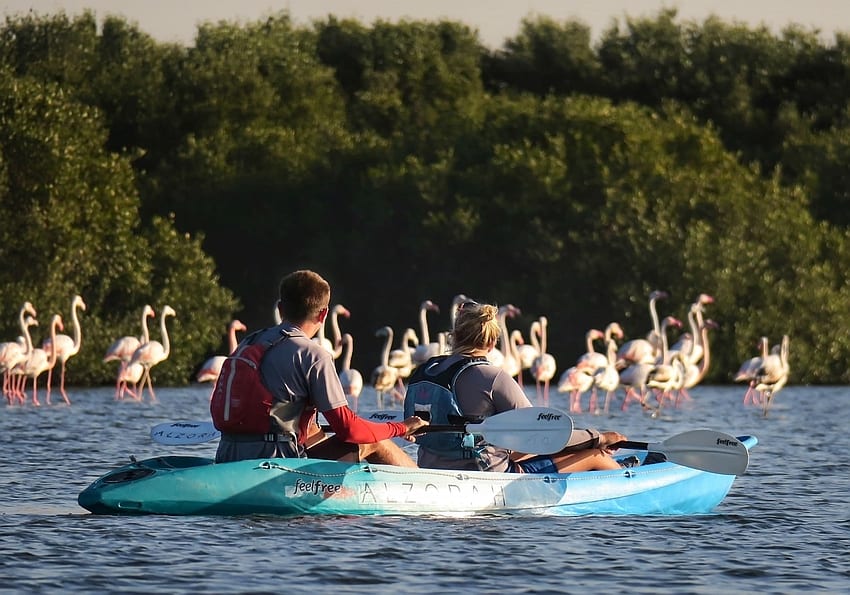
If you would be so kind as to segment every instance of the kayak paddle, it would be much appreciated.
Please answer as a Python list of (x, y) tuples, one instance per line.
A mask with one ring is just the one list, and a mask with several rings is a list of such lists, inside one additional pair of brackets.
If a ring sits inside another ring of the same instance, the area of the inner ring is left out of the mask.
[[(455, 432), (480, 435), (488, 442), (499, 447), (526, 453), (549, 454), (557, 452), (564, 448), (569, 440), (573, 425), (572, 420), (566, 413), (554, 408), (530, 407), (503, 412), (484, 419), (481, 423), (469, 423), (457, 425), (431, 425), (421, 428), (420, 433), (431, 432)], [(163, 422), (151, 428), (151, 438), (156, 442), (168, 445), (187, 445), (198, 444), (219, 438), (221, 434), (210, 421)], [(403, 411), (378, 411), (363, 416), (365, 420), (377, 422), (404, 421)], [(329, 430), (329, 426), (322, 426), (324, 430)]]
[(187, 445), (198, 444), (210, 441), (220, 437), (220, 432), (216, 429), (211, 421), (180, 421), (176, 422), (167, 422), (161, 423), (151, 428), (150, 436), (156, 442), (167, 445)]
[(612, 448), (624, 448), (662, 453), (666, 456), (668, 461), (684, 466), (717, 474), (739, 475), (744, 473), (748, 467), (749, 453), (746, 447), (735, 437), (725, 433), (704, 429), (698, 429), (677, 434), (659, 443), (651, 443), (631, 441), (622, 441), (612, 445)]
[[(573, 422), (569, 415), (558, 409), (543, 407), (530, 407), (505, 411), (486, 418), (479, 423), (469, 422), (457, 425), (430, 425), (422, 427), (417, 433), (452, 432), (481, 435), (485, 441), (498, 447), (524, 453), (543, 454), (553, 454), (565, 448), (569, 440), (573, 427)], [(379, 411), (363, 417), (370, 421), (403, 421), (405, 414), (401, 411)]]

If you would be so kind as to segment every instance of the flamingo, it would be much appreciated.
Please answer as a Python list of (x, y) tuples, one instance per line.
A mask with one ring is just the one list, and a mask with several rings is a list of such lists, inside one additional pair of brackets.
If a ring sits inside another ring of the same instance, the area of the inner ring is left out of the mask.
[(351, 368), (351, 362), (353, 351), (353, 338), (351, 334), (344, 333), (341, 340), (343, 346), (342, 365), (339, 374), (340, 382), (347, 397), (351, 397), (354, 401), (354, 410), (357, 411), (357, 401), (362, 390), (363, 386), (363, 379), (361, 374), (358, 370)]
[(563, 372), (557, 384), (557, 391), (560, 393), (568, 392), (570, 395), (570, 413), (581, 413), (581, 395), (591, 389), (594, 381), (593, 372), (588, 367), (572, 366)]
[(510, 377), (518, 377), (521, 372), (521, 363), (518, 351), (518, 341), (523, 342), (519, 331), (508, 332), (506, 323), (501, 326), (501, 342), (503, 346), (503, 352), (504, 358), (502, 364), (502, 368)]
[(430, 300), (425, 300), (420, 305), (419, 313), (420, 331), (420, 337), (412, 356), (412, 362), (414, 366), (418, 366), (433, 357), (441, 354), (439, 343), (430, 341), (429, 325), (427, 319), (427, 313), (431, 311), (439, 313), (439, 307)]
[(419, 340), (414, 329), (408, 327), (402, 336), (399, 347), (390, 351), (387, 364), (398, 369), (397, 383), (400, 394), (404, 389), (403, 380), (409, 377), (414, 369), (413, 356), (414, 351), (419, 345)]
[(116, 380), (116, 386), (115, 399), (120, 400), (126, 390), (126, 383), (120, 379), (121, 373), (127, 366), (133, 354), (140, 345), (149, 341), (149, 333), (147, 323), (147, 318), (156, 316), (153, 308), (149, 305), (145, 305), (142, 310), (141, 320), (142, 334), (140, 338), (133, 336), (125, 336), (115, 340), (106, 351), (102, 361), (105, 363), (111, 361), (121, 361)]
[[(24, 378), (31, 378), (33, 382), (33, 405), (40, 406), (37, 394), (37, 382), (40, 375), (55, 365), (57, 357), (55, 348), (56, 342), (56, 333), (57, 329), (64, 330), (61, 315), (55, 313), (51, 320), (50, 328), (51, 346), (50, 351), (40, 348), (33, 348), (25, 361), (20, 364)], [(50, 386), (46, 386), (46, 403), (50, 405)]]
[(450, 312), (450, 329), (454, 329), (454, 326), (458, 311), (461, 305), (470, 300), (467, 296), (463, 294), (458, 294), (453, 297)]
[[(56, 354), (57, 360), (61, 367), (60, 380), (60, 393), (67, 404), (71, 404), (65, 389), (66, 365), (67, 360), (78, 353), (81, 345), (81, 328), (77, 312), (78, 308), (86, 311), (86, 305), (83, 299), (80, 295), (74, 295), (71, 301), (71, 319), (74, 326), (74, 338), (64, 334), (59, 334), (55, 336), (56, 348)], [(45, 351), (50, 351), (51, 347), (51, 339), (48, 339), (43, 342), (42, 347)], [(52, 378), (53, 366), (48, 371), (47, 383), (49, 387), (52, 382)]]
[(166, 318), (169, 316), (177, 316), (175, 311), (170, 305), (165, 305), (161, 311), (160, 320), (160, 326), (162, 339), (162, 343), (154, 340), (148, 341), (140, 345), (133, 354), (128, 365), (141, 364), (144, 369), (141, 380), (141, 387), (138, 396), (140, 401), (143, 397), (145, 384), (147, 384), (150, 395), (153, 402), (157, 401), (153, 387), (150, 371), (152, 367), (166, 360), (170, 354), (170, 342), (166, 325)]
[(556, 371), (556, 363), (555, 359), (551, 354), (547, 353), (547, 334), (548, 320), (546, 316), (539, 316), (539, 335), (540, 355), (533, 361), (530, 371), (536, 383), (537, 393), (538, 400), (542, 394), (544, 403), (548, 403), (549, 399), (549, 388), (550, 382)]
[(388, 326), (384, 326), (376, 332), (376, 336), (385, 338), (381, 354), (381, 362), (373, 371), (371, 375), (371, 383), (377, 392), (378, 400), (378, 406), (383, 408), (383, 395), (391, 390), (394, 398), (398, 399), (398, 395), (394, 389), (396, 383), (398, 379), (398, 369), (389, 364), (389, 357), (393, 336), (393, 332), (392, 328)]
[(3, 373), (3, 393), (11, 404), (12, 390), (10, 383), (12, 376), (12, 370), (27, 357), (27, 352), (26, 341), (23, 335), (28, 332), (27, 330), (35, 321), (36, 311), (33, 305), (28, 301), (23, 304), (19, 314), (19, 322), (22, 334), (16, 341), (0, 343), (0, 369)]
[(685, 354), (685, 361), (688, 363), (698, 364), (703, 356), (704, 347), (702, 334), (704, 306), (714, 302), (714, 298), (707, 294), (701, 293), (690, 307), (687, 315), (690, 331), (690, 333), (686, 333), (672, 346), (668, 349), (670, 354), (680, 351)]
[[(506, 317), (510, 316), (512, 318), (521, 313), (520, 309), (511, 304), (507, 304), (498, 308), (497, 315), (497, 319), (500, 330), (506, 329)], [(505, 354), (500, 348), (496, 347), (489, 351), (486, 357), (491, 364), (498, 367), (503, 367), (505, 359)], [(507, 337), (506, 331), (502, 331), (500, 337)], [(504, 343), (504, 338), (501, 342)]]
[[(138, 390), (138, 384), (143, 374), (145, 369), (143, 365), (139, 363), (128, 364), (120, 367), (117, 377), (117, 381), (121, 386), (119, 399), (123, 398), (124, 392), (129, 393), (135, 400), (141, 400)], [(133, 385), (131, 389), (129, 385)]]
[(632, 363), (654, 363), (656, 360), (660, 342), (661, 333), (657, 311), (657, 301), (669, 297), (665, 291), (655, 290), (649, 295), (649, 307), (653, 328), (649, 332), (646, 339), (632, 339), (622, 344), (617, 353), (619, 370), (623, 369)]
[(755, 385), (754, 390), (762, 395), (763, 411), (765, 417), (773, 398), (787, 383), (790, 371), (788, 358), (789, 354), (790, 339), (788, 335), (783, 335), (778, 354), (772, 353), (766, 357), (757, 371), (754, 378)]
[(681, 321), (672, 316), (666, 316), (660, 326), (661, 351), (659, 357), (660, 362), (650, 371), (646, 381), (646, 386), (656, 390), (657, 398), (659, 404), (658, 408), (662, 407), (664, 398), (671, 398), (672, 391), (679, 389), (684, 379), (684, 368), (683, 355), (681, 351), (671, 358), (668, 352), (667, 330), (671, 327), (681, 328)]
[(529, 342), (524, 341), (519, 330), (512, 331), (512, 338), (515, 332), (518, 335), (516, 340), (518, 357), (520, 362), (520, 371), (518, 377), (519, 384), (522, 385), (522, 370), (529, 370), (534, 360), (539, 354), (539, 344), (537, 338), (539, 324), (539, 320), (533, 320), (529, 329)]
[[(207, 359), (201, 367), (196, 375), (196, 381), (199, 382), (215, 381), (220, 373), (223, 364), (227, 356), (217, 355)], [(229, 347), (228, 354), (232, 353), (236, 348), (238, 344), (238, 340), (236, 336), (236, 332), (243, 332), (248, 329), (240, 320), (232, 320), (228, 327), (228, 345)]]
[(17, 364), (9, 371), (10, 375), (10, 400), (14, 396), (22, 406), (26, 401), (25, 389), (26, 377), (24, 373), (24, 366), (33, 351), (33, 345), (31, 335), (29, 328), (38, 325), (38, 321), (27, 313), (22, 330), (23, 334), (20, 338), (23, 343), (22, 355)]
[[(215, 382), (220, 374), (222, 366), (227, 356), (218, 355), (208, 358), (201, 367), (196, 376), (196, 382)], [(236, 333), (247, 331), (247, 326), (238, 319), (233, 319), (228, 326), (228, 355), (234, 352), (238, 344)]]
[(584, 367), (588, 368), (592, 371), (605, 366), (607, 362), (607, 357), (603, 354), (595, 351), (594, 345), (594, 341), (605, 337), (604, 333), (598, 329), (589, 329), (585, 335), (587, 351), (578, 358), (576, 366), (580, 367)]
[(757, 372), (761, 367), (763, 362), (768, 356), (769, 342), (767, 336), (761, 336), (758, 343), (759, 351), (759, 355), (748, 359), (742, 363), (734, 377), (734, 382), (748, 382), (748, 387), (743, 400), (744, 405), (748, 404), (751, 400), (755, 403), (754, 379)]
[(331, 321), (331, 329), (333, 341), (327, 338), (325, 332), (325, 322), (320, 326), (318, 334), (312, 339), (322, 345), (324, 349), (332, 355), (333, 359), (337, 359), (342, 354), (341, 335), (338, 320), (338, 316), (341, 314), (346, 317), (350, 317), (350, 313), (342, 304), (336, 304), (331, 309), (329, 317)]
[(702, 346), (702, 354), (698, 362), (693, 362), (691, 357), (686, 361), (684, 382), (679, 394), (689, 400), (688, 389), (692, 388), (702, 381), (708, 370), (710, 363), (710, 350), (707, 329), (716, 329), (720, 327), (715, 321), (708, 319), (701, 324), (700, 333), (700, 342)]
[(614, 394), (620, 383), (620, 375), (616, 368), (617, 348), (617, 344), (613, 337), (607, 338), (606, 361), (606, 365), (597, 369), (593, 374), (594, 405), (590, 407), (592, 412), (599, 412), (595, 407), (595, 392), (597, 388), (606, 391), (604, 411), (607, 415), (609, 411), (610, 402)]

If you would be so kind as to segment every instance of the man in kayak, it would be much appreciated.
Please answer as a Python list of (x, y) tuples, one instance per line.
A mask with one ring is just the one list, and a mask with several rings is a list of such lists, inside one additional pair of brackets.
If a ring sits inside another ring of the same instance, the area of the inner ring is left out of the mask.
[[(271, 457), (307, 457), (357, 462), (364, 459), (376, 463), (415, 467), (415, 462), (391, 438), (408, 437), (428, 422), (412, 415), (402, 422), (374, 423), (358, 417), (349, 407), (330, 353), (313, 339), (327, 317), (330, 298), (330, 285), (318, 274), (309, 270), (299, 270), (285, 276), (280, 282), (278, 307), (282, 320), (280, 324), (257, 332), (245, 338), (224, 364), (211, 399), (211, 411), (216, 427), (223, 431), (216, 455), (216, 463)], [(317, 411), (324, 415), (334, 433), (326, 436), (316, 423)]]
[[(410, 378), (404, 408), (406, 416), (425, 411), (429, 411), (431, 423), (439, 425), (482, 419), (505, 411), (532, 406), (519, 384), (500, 367), (489, 364), (486, 356), (495, 346), (500, 333), (496, 306), (466, 301), (459, 309), (451, 335), (452, 343), (451, 355), (433, 357), (419, 367)], [(551, 456), (514, 452), (491, 445), (480, 439), (474, 443), (468, 443), (463, 434), (428, 434), (415, 437), (419, 444), (418, 463), (419, 467), (526, 473), (559, 473), (622, 468), (612, 456), (610, 446), (627, 438), (614, 431), (601, 432), (590, 429), (574, 429), (567, 447)]]

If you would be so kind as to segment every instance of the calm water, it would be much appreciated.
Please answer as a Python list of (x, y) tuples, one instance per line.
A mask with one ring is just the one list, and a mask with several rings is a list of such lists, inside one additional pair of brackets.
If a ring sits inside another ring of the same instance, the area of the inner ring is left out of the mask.
[[(682, 517), (483, 517), (460, 519), (381, 517), (278, 518), (274, 517), (119, 517), (90, 515), (76, 504), (77, 494), (98, 476), (134, 456), (141, 458), (171, 453), (213, 456), (216, 442), (190, 447), (166, 447), (150, 442), (149, 427), (163, 421), (205, 418), (210, 386), (158, 390), (159, 403), (114, 402), (109, 388), (71, 390), (72, 406), (0, 407), (0, 430), (4, 462), (0, 490), (0, 592), (113, 591), (146, 593), (251, 592), (433, 593), (454, 590), (489, 593), (543, 593), (611, 590), (645, 593), (742, 593), (847, 592), (850, 587), (850, 534), (849, 387), (788, 387), (778, 395), (768, 415), (742, 405), (742, 387), (696, 387), (693, 401), (656, 419), (634, 407), (605, 416), (575, 415), (576, 425), (621, 430), (634, 440), (658, 441), (681, 431), (702, 427), (759, 437), (748, 472), (737, 479), (727, 499), (710, 515)], [(375, 396), (366, 390), (358, 403), (361, 411), (375, 409)], [(566, 408), (566, 399), (554, 392), (550, 405)]]

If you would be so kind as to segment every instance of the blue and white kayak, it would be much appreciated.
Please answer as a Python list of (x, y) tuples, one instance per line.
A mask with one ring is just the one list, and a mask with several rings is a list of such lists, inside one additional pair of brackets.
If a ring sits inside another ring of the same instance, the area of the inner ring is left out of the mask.
[[(708, 513), (721, 503), (731, 488), (736, 475), (716, 473), (668, 461), (615, 470), (557, 474), (522, 474), (437, 470), (310, 459), (273, 458), (218, 464), (208, 458), (185, 456), (165, 456), (132, 462), (103, 475), (78, 495), (79, 505), (95, 514), (238, 515), (261, 514), (288, 515), (419, 515), (462, 516), (478, 514), (583, 515), (684, 515)], [(759, 442), (751, 435), (736, 438), (748, 451)], [(617, 458), (633, 454), (642, 459), (647, 452), (620, 450)]]

